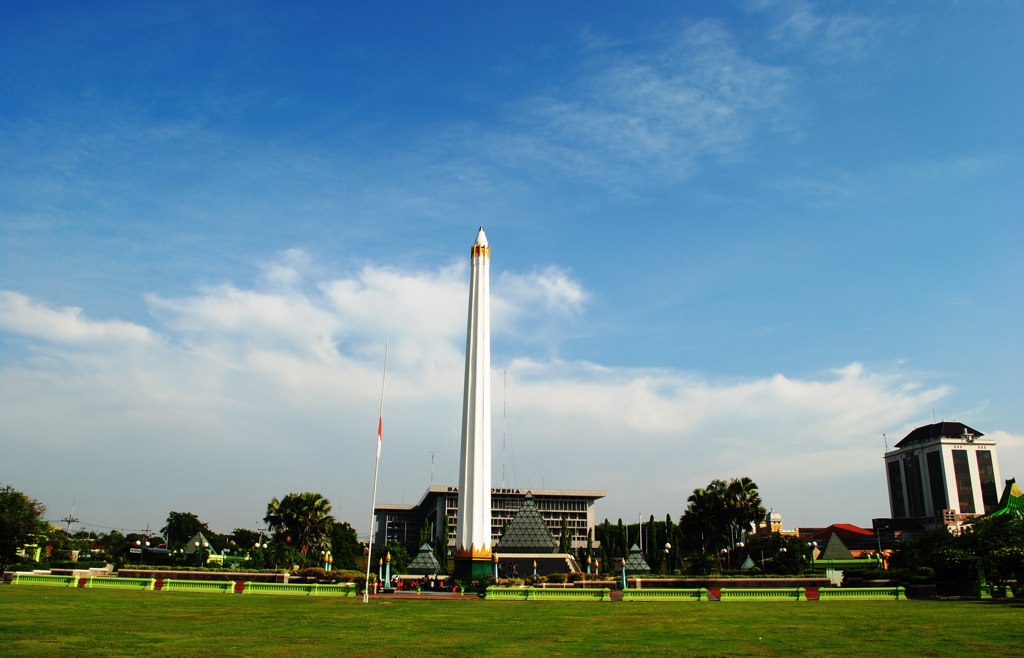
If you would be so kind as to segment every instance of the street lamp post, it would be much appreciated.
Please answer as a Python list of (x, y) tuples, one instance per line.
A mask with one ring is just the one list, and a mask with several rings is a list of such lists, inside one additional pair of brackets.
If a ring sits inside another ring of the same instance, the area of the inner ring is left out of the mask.
[(139, 551), (139, 565), (141, 566), (142, 564), (145, 547), (150, 547), (150, 543), (147, 538), (144, 544), (144, 548), (142, 540), (136, 540), (135, 543)]
[(664, 546), (665, 559), (666, 563), (666, 570), (667, 574), (672, 574), (671, 564), (670, 559), (671, 561), (670, 551), (672, 547), (670, 542), (666, 542)]
[(198, 566), (202, 568), (203, 560), (203, 553), (206, 548), (209, 547), (209, 543), (204, 540), (201, 542), (197, 540), (194, 543), (194, 545), (197, 550), (198, 562)]
[(815, 561), (815, 557), (814, 552), (817, 548), (817, 541), (812, 541), (807, 543), (809, 551), (810, 561), (813, 563)]

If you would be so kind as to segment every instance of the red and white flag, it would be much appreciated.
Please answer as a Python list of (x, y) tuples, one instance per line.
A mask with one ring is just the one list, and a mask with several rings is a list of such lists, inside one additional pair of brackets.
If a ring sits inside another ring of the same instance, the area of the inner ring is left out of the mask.
[(379, 419), (377, 438), (378, 439), (377, 448), (377, 458), (379, 459), (380, 454), (381, 450), (382, 438), (382, 415)]

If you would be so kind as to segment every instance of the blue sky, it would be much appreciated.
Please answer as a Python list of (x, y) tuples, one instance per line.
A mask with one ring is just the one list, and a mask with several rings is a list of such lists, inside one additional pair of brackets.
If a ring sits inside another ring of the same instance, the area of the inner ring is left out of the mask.
[[(470, 247), (482, 223), (493, 247), (495, 434), (504, 437), (507, 484), (607, 490), (598, 518), (680, 515), (687, 494), (715, 477), (752, 476), (787, 527), (838, 522), (866, 523), (888, 513), (881, 451), (932, 418), (958, 419), (997, 439), (1003, 478), (1018, 476), (1024, 462), (1024, 398), (1020, 387), (1023, 259), (1021, 3), (9, 3), (0, 9), (0, 477), (47, 503), (52, 517), (75, 514), (95, 527), (160, 527), (169, 510), (195, 512), (219, 530), (257, 526), (271, 498), (294, 490), (322, 491), (340, 516), (365, 531), (384, 338), (392, 341), (379, 501), (415, 503), (428, 482), (435, 452), (435, 483), (455, 482)], [(501, 480), (501, 445), (495, 445), (495, 483)]]

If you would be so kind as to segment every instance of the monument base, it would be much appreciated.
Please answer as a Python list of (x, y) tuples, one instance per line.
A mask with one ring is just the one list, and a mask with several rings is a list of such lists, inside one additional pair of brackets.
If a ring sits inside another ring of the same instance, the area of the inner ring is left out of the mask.
[(492, 560), (488, 558), (462, 558), (456, 557), (454, 560), (454, 577), (466, 585), (473, 581), (479, 581), (493, 575), (494, 568)]

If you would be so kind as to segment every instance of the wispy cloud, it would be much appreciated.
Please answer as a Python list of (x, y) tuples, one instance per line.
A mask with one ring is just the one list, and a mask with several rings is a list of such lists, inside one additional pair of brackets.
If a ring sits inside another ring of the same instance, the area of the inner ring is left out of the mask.
[(778, 48), (785, 50), (799, 49), (813, 54), (816, 58), (831, 63), (858, 61), (871, 55), (876, 49), (894, 22), (891, 18), (880, 18), (853, 11), (844, 13), (830, 14), (821, 11), (818, 5), (803, 0), (759, 3), (754, 9), (766, 12), (775, 18), (774, 27), (769, 30), (769, 37)]
[[(661, 40), (660, 47), (641, 55), (623, 46), (602, 41), (575, 79), (520, 103), (515, 111), (522, 130), (493, 136), (496, 141), (495, 154), (510, 161), (535, 161), (566, 174), (587, 179), (612, 180), (626, 176), (625, 185), (637, 179), (643, 166), (643, 177), (684, 177), (715, 161), (736, 157), (755, 131), (783, 127), (791, 82), (788, 70), (759, 61), (743, 53), (735, 36), (721, 23), (708, 20), (684, 25)], [(587, 44), (593, 45), (595, 37), (587, 32)]]
[(984, 155), (962, 155), (933, 160), (902, 161), (862, 171), (849, 171), (836, 168), (819, 171), (814, 176), (794, 177), (775, 182), (776, 186), (819, 207), (843, 206), (852, 201), (861, 201), (867, 199), (884, 199), (888, 200), (912, 198), (922, 194), (931, 195), (936, 186), (955, 186), (984, 176), (1007, 165), (1007, 159), (1001, 155), (993, 153)]

